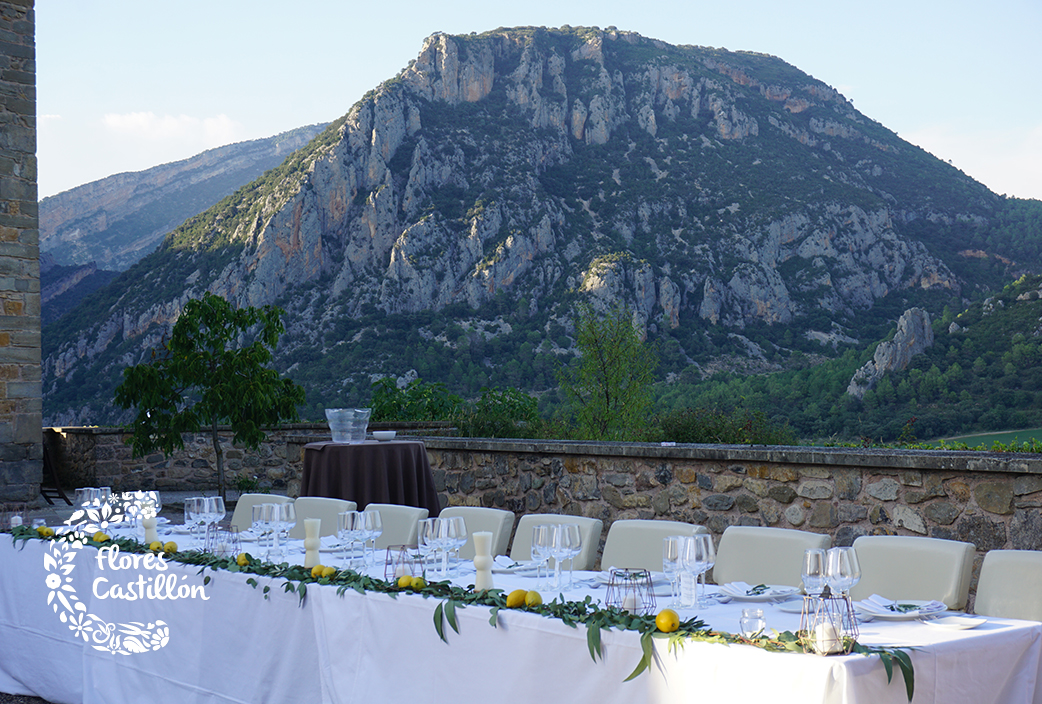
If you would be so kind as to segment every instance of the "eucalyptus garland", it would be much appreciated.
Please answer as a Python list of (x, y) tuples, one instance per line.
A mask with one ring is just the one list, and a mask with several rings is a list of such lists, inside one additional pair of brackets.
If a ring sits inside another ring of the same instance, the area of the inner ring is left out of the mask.
[[(209, 569), (250, 575), (245, 582), (257, 589), (260, 585), (256, 577), (284, 579), (283, 591), (297, 594), (301, 607), (306, 602), (308, 584), (335, 586), (340, 597), (347, 591), (384, 593), (394, 597), (401, 593), (411, 593), (442, 600), (435, 608), (433, 616), (434, 626), (439, 637), (448, 644), (446, 625), (459, 635), (457, 611), (472, 605), (490, 607), (490, 626), (497, 627), (499, 611), (506, 608), (506, 596), (501, 589), (477, 591), (456, 586), (448, 581), (427, 582), (419, 588), (400, 587), (395, 583), (345, 569), (326, 577), (314, 577), (310, 569), (299, 565), (265, 562), (246, 553), (244, 558), (222, 557), (199, 551), (184, 551), (165, 554), (165, 560), (198, 566), (205, 586), (212, 578), (204, 573)], [(668, 652), (675, 652), (690, 641), (713, 643), (751, 645), (771, 652), (805, 653), (799, 634), (788, 631), (750, 638), (708, 628), (702, 620), (695, 618), (682, 621), (674, 632), (664, 633), (658, 630), (654, 615), (637, 615), (618, 608), (601, 606), (588, 596), (581, 601), (558, 600), (517, 609), (560, 620), (572, 628), (585, 626), (590, 657), (595, 661), (602, 657), (601, 636), (603, 630), (613, 629), (634, 631), (640, 634), (641, 659), (624, 681), (632, 680), (650, 667), (653, 661), (655, 639), (667, 641)], [(888, 683), (892, 682), (895, 663), (902, 674), (908, 699), (912, 700), (914, 689), (914, 670), (907, 650), (854, 643), (852, 651), (866, 656), (878, 655), (884, 667)], [(149, 553), (148, 547), (130, 538), (109, 538), (101, 543), (89, 538), (86, 543), (95, 547), (116, 544), (122, 552)], [(30, 539), (57, 540), (67, 539), (61, 534), (44, 536), (32, 528), (21, 526), (12, 530), (14, 541)], [(268, 598), (271, 587), (267, 584), (261, 591)]]

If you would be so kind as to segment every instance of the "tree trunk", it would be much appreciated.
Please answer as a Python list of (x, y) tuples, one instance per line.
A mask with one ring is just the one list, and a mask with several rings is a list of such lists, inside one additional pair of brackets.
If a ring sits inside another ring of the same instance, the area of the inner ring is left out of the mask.
[(218, 481), (218, 492), (221, 499), (227, 502), (223, 457), (219, 439), (217, 420), (213, 420), (211, 428), (212, 432), (212, 442), (216, 457)]

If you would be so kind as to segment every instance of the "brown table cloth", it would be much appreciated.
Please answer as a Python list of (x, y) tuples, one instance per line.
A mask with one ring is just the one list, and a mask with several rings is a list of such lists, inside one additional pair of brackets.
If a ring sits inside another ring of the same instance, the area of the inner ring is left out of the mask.
[(355, 444), (318, 442), (305, 445), (303, 470), (300, 495), (340, 498), (356, 502), (358, 511), (371, 503), (385, 503), (427, 508), (431, 517), (436, 517), (440, 512), (440, 504), (424, 444), (419, 441), (394, 441), (384, 442), (368, 441)]

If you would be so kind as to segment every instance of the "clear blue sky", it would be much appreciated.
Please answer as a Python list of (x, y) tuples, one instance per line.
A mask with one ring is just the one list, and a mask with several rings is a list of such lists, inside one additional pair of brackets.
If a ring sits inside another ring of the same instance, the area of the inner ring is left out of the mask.
[(330, 121), (344, 114), (368, 90), (399, 72), (419, 51), (423, 39), (434, 32), (465, 33), (519, 25), (618, 27), (669, 42), (771, 53), (840, 90), (862, 112), (961, 169), (999, 193), (1042, 200), (1042, 1), (1032, 0), (890, 0), (858, 1), (776, 0), (544, 1), (464, 0), (375, 2), (348, 0), (175, 0), (36, 0), (40, 197), (116, 173), (137, 170), (188, 157), (214, 146), (268, 136), (303, 125)]

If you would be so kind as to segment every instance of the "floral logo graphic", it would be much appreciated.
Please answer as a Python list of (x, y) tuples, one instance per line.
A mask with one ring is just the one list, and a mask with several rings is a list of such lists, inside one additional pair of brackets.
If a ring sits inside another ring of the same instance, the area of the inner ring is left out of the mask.
[(76, 511), (66, 523), (74, 529), (64, 534), (63, 539), (52, 541), (43, 562), (47, 573), (45, 583), (48, 590), (47, 602), (74, 634), (97, 650), (121, 654), (132, 654), (159, 650), (169, 642), (169, 628), (165, 622), (158, 620), (152, 623), (133, 622), (123, 623), (111, 623), (95, 615), (88, 613), (86, 605), (80, 600), (72, 583), (71, 575), (75, 566), (74, 560), (86, 543), (87, 538), (96, 531), (105, 529), (122, 521), (124, 517), (123, 508), (107, 502), (95, 507), (89, 507)]

